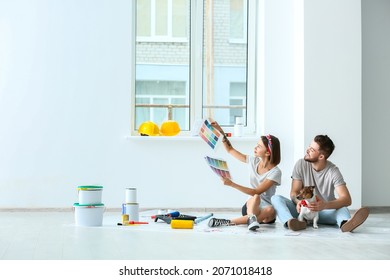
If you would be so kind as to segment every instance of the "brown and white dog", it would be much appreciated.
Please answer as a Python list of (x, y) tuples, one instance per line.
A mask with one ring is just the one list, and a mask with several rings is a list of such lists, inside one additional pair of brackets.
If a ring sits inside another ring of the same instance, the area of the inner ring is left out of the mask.
[(301, 200), (301, 207), (300, 212), (298, 218), (299, 221), (303, 221), (306, 220), (306, 222), (313, 221), (313, 228), (318, 229), (318, 225), (319, 213), (316, 211), (312, 211), (306, 206), (309, 204), (316, 201), (315, 188), (314, 186), (306, 186), (308, 187), (303, 187), (300, 192), (297, 196), (297, 199)]

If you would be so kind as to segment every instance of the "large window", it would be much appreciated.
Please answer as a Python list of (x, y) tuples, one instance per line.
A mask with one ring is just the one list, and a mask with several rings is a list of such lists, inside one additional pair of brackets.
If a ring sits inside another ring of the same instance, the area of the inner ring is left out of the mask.
[(135, 0), (134, 5), (134, 39), (133, 54), (135, 62), (133, 66), (132, 115), (132, 130), (134, 135), (141, 122), (152, 121), (159, 125), (165, 120), (174, 119), (179, 123), (183, 136), (191, 129), (194, 121), (208, 117), (215, 118), (227, 131), (234, 126), (236, 116), (243, 117), (247, 131), (253, 133), (255, 120), (254, 109), (255, 104), (254, 71), (255, 55), (254, 51), (256, 39), (255, 24), (256, 13), (255, 0)]

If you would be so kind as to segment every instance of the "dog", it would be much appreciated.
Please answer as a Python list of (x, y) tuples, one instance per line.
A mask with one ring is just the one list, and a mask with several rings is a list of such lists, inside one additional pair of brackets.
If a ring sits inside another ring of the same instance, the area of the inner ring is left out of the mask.
[(298, 218), (299, 221), (303, 221), (306, 220), (306, 222), (313, 221), (313, 227), (314, 229), (318, 229), (318, 225), (319, 213), (314, 211), (312, 211), (306, 206), (309, 204), (316, 201), (315, 188), (314, 186), (306, 186), (308, 187), (303, 187), (297, 196), (297, 199), (301, 200), (301, 207), (300, 212)]

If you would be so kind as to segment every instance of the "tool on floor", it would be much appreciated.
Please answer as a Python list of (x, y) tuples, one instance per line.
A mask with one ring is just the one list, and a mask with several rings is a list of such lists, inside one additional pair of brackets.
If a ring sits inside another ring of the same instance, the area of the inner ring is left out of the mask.
[(149, 222), (134, 221), (132, 221), (132, 220), (127, 223), (129, 224), (149, 224)]
[(118, 223), (117, 224), (117, 225), (122, 226), (134, 225), (149, 224), (148, 222), (132, 221), (126, 221), (128, 222)]
[(185, 220), (173, 219), (170, 224), (172, 229), (193, 229), (194, 224), (194, 220)]
[(211, 214), (207, 214), (207, 215), (196, 218), (194, 222), (196, 223), (194, 224), (197, 224), (213, 216), (213, 213), (209, 213)]
[(162, 220), (168, 224), (171, 224), (171, 221), (176, 220), (189, 220), (193, 221), (198, 217), (194, 216), (193, 216), (181, 214), (179, 216), (175, 217), (174, 217), (167, 215), (156, 215), (155, 217), (155, 221), (156, 223), (159, 219)]
[(164, 214), (165, 215), (156, 215), (154, 216), (155, 218), (154, 222), (158, 222), (156, 221), (161, 220), (167, 223), (168, 224), (170, 224), (172, 219), (173, 218), (169, 216)]
[(164, 214), (152, 215), (151, 217), (152, 219), (156, 219), (157, 216), (163, 216), (172, 217), (176, 217), (180, 216), (180, 212), (176, 211), (172, 212)]

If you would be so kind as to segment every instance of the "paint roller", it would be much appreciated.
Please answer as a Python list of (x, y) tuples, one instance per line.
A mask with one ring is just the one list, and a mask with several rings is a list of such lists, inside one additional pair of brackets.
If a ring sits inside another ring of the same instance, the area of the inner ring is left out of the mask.
[(197, 224), (213, 216), (213, 213), (211, 213), (204, 216), (194, 219), (190, 220), (172, 219), (170, 224), (172, 229), (193, 229), (194, 224)]
[(172, 229), (193, 229), (194, 223), (194, 221), (192, 220), (183, 220), (173, 219), (170, 224)]

